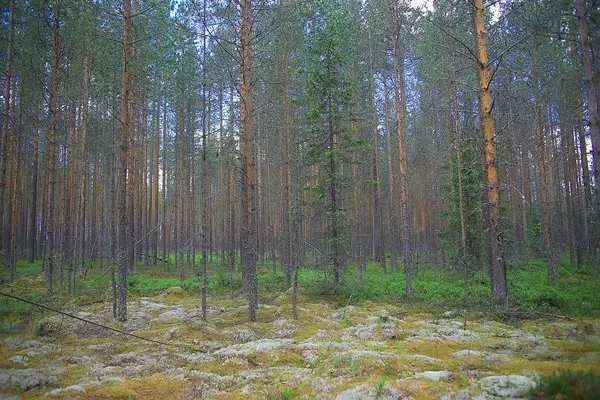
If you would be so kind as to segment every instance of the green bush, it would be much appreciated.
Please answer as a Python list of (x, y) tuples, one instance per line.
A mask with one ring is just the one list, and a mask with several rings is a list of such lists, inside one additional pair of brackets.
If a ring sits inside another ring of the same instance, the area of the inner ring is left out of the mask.
[(578, 400), (597, 399), (600, 393), (600, 378), (594, 375), (591, 370), (587, 372), (577, 372), (567, 371), (555, 372), (550, 376), (546, 376), (541, 378), (536, 388), (530, 392), (530, 396), (534, 399), (565, 399)]

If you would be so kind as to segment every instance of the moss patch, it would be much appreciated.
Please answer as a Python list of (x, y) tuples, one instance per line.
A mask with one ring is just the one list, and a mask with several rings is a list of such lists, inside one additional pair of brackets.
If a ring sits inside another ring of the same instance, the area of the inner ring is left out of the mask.
[(182, 399), (186, 399), (190, 389), (190, 384), (189, 382), (170, 379), (163, 375), (156, 375), (147, 379), (127, 381), (122, 383), (93, 389), (86, 391), (81, 397), (82, 399), (93, 400), (115, 399), (124, 400), (156, 400), (171, 399), (175, 400)]

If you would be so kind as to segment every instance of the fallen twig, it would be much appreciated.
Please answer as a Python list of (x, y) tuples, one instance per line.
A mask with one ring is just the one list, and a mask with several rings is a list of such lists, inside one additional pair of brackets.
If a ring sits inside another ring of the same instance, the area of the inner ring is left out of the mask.
[(147, 338), (131, 333), (126, 332), (119, 329), (98, 323), (64, 312), (41, 304), (16, 296), (6, 293), (0, 291), (0, 295), (7, 297), (30, 304), (53, 312), (90, 324), (109, 330), (128, 336), (134, 337), (141, 340), (148, 342), (162, 345), (167, 346), (181, 346), (181, 344), (169, 343)]

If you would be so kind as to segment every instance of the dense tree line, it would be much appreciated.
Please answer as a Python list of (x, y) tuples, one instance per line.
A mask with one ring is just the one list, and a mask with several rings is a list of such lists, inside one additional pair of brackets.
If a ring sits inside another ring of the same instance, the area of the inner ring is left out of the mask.
[(64, 291), (75, 295), (76, 284), (90, 267), (105, 269), (113, 278), (115, 318), (125, 321), (127, 279), (140, 265), (171, 270), (183, 280), (191, 269), (201, 279), (203, 319), (206, 315), (208, 262), (228, 270), (230, 284), (236, 271), (241, 270), (252, 321), (258, 306), (257, 266), (272, 262), (273, 274), (283, 274), (296, 299), (299, 268), (322, 268), (331, 278), (331, 291), (339, 294), (347, 268), (356, 268), (362, 278), (370, 256), (384, 271), (404, 268), (407, 298), (416, 295), (412, 280), (419, 264), (428, 263), (446, 274), (459, 274), (465, 279), (465, 298), (474, 274), (490, 275), (493, 299), (501, 301), (507, 297), (506, 273), (523, 259), (542, 258), (547, 262), (549, 284), (555, 283), (557, 264), (566, 253), (582, 269), (587, 259), (597, 272), (600, 175), (600, 12), (595, 0), (503, 2), (435, 0), (426, 8), (417, 8), (403, 0), (244, 0), (234, 1), (76, 0), (8, 1), (3, 5), (0, 50), (3, 71), (2, 126), (0, 149), (0, 214), (2, 262), (11, 280), (15, 278), (17, 260), (43, 258), (47, 292)]

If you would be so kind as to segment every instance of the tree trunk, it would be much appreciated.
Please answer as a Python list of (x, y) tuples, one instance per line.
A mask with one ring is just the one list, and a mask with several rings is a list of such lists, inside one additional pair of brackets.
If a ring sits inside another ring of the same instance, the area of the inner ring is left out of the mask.
[(393, 61), (394, 77), (394, 89), (396, 105), (396, 117), (399, 154), (400, 176), (399, 186), (400, 194), (401, 224), (400, 230), (401, 238), (401, 251), (403, 256), (406, 288), (406, 294), (407, 298), (412, 297), (412, 290), (413, 261), (410, 234), (410, 219), (408, 203), (407, 150), (406, 117), (406, 97), (405, 80), (404, 57), (404, 48), (398, 45), (398, 33), (397, 10), (394, 9), (393, 14), (394, 24), (392, 36)]
[(7, 230), (7, 225), (4, 224), (6, 206), (5, 197), (8, 193), (6, 186), (8, 178), (6, 175), (7, 164), (9, 163), (9, 130), (12, 125), (10, 108), (11, 96), (12, 75), (13, 53), (14, 29), (14, 16), (15, 0), (10, 0), (9, 5), (9, 30), (7, 54), (4, 94), (4, 113), (1, 142), (0, 176), (0, 251), (9, 245), (5, 241), (5, 230)]
[(29, 237), (30, 250), (29, 257), (30, 264), (34, 262), (37, 256), (37, 229), (38, 221), (37, 216), (38, 212), (37, 208), (38, 196), (38, 180), (39, 158), (39, 109), (37, 106), (34, 111), (34, 126), (33, 149), (32, 189), (31, 210), (30, 218)]
[(48, 128), (47, 135), (48, 139), (47, 174), (47, 192), (45, 197), (45, 201), (47, 205), (47, 214), (45, 242), (45, 267), (46, 291), (48, 295), (52, 295), (53, 287), (53, 271), (55, 259), (54, 251), (55, 237), (55, 192), (56, 158), (56, 130), (58, 115), (58, 77), (60, 65), (60, 22), (61, 0), (56, 0), (55, 4), (52, 39), (51, 85), (50, 86), (50, 104), (48, 114)]
[(251, 92), (252, 86), (252, 0), (240, 0), (241, 35), (240, 40), (241, 62), (241, 102), (240, 113), (242, 160), (242, 197), (241, 201), (242, 215), (242, 229), (241, 233), (242, 263), (243, 273), (245, 277), (245, 288), (248, 294), (249, 310), (249, 320), (255, 321), (258, 302), (254, 241), (255, 234), (253, 221), (254, 213), (254, 152), (252, 96)]
[(129, 80), (130, 76), (130, 52), (131, 6), (131, 0), (124, 0), (125, 13), (124, 18), (123, 57), (122, 85), (121, 100), (121, 120), (120, 149), (118, 181), (118, 253), (118, 266), (117, 289), (118, 294), (117, 309), (117, 320), (122, 321), (127, 321), (127, 286), (128, 264), (130, 260), (128, 246), (130, 242), (127, 237), (129, 230), (128, 225), (130, 224), (127, 203), (128, 192), (127, 188), (128, 178), (128, 168), (129, 126), (130, 121), (129, 114), (129, 96), (130, 84)]
[(488, 63), (487, 50), (487, 32), (485, 28), (483, 0), (474, 0), (474, 8), (475, 36), (479, 86), (479, 106), (481, 130), (484, 136), (485, 144), (485, 160), (487, 184), (486, 188), (488, 205), (487, 210), (487, 216), (489, 231), (491, 285), (493, 299), (497, 301), (504, 300), (507, 296), (506, 273), (501, 230), (499, 226), (500, 222), (499, 188), (496, 164), (496, 146), (494, 142), (494, 120), (492, 114), (492, 105), (490, 67)]

